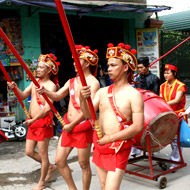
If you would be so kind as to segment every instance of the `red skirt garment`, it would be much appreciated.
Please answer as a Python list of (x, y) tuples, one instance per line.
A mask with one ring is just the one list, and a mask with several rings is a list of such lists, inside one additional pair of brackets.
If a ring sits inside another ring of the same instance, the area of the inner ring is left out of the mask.
[[(28, 127), (28, 130), (26, 139), (37, 141), (43, 141), (46, 139), (44, 138), (49, 138), (53, 137), (53, 128), (52, 121), (53, 115), (51, 111), (46, 117), (36, 120), (33, 124)], [(51, 115), (51, 116), (49, 115), (50, 113)]]
[(131, 151), (131, 147), (133, 143), (134, 145), (134, 141), (129, 139), (127, 142), (124, 142), (118, 152), (116, 154), (114, 149), (110, 149), (112, 143), (107, 144), (103, 145), (98, 145), (97, 142), (97, 134), (98, 133), (94, 132), (94, 142), (93, 157), (92, 162), (97, 166), (102, 168), (107, 171), (115, 171), (116, 168), (118, 168), (122, 170), (125, 170), (127, 165), (129, 156)]
[[(91, 126), (91, 124), (89, 120), (86, 120), (77, 125), (75, 128), (81, 128), (81, 132), (80, 133), (78, 129), (77, 132), (74, 132), (74, 129), (73, 131), (69, 133), (64, 131), (62, 133), (61, 146), (64, 147), (71, 147), (82, 148), (86, 148), (88, 147), (88, 143), (92, 143), (93, 141), (93, 130)], [(70, 124), (69, 123), (67, 119), (67, 114), (66, 112), (63, 119), (66, 124)], [(82, 129), (86, 128), (87, 130), (85, 131)]]

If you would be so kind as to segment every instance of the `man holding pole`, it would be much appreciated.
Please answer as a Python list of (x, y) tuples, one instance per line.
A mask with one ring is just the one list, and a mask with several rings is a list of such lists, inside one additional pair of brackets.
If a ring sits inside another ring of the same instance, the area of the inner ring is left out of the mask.
[[(53, 113), (50, 111), (51, 109), (48, 103), (44, 100), (43, 96), (39, 95), (33, 82), (23, 91), (19, 89), (15, 82), (6, 82), (11, 89), (15, 88), (22, 100), (26, 99), (31, 94), (31, 101), (29, 111), (30, 118), (25, 122), (29, 127), (26, 139), (26, 155), (41, 163), (41, 174), (40, 179), (37, 185), (32, 190), (41, 190), (45, 188), (45, 182), (50, 178), (52, 173), (56, 168), (56, 166), (49, 163), (48, 152), (48, 147), (50, 138), (53, 137)], [(56, 92), (56, 86), (58, 82), (58, 68), (59, 62), (56, 62), (56, 57), (52, 54), (47, 54), (45, 55), (40, 55), (38, 60), (39, 62), (37, 68), (37, 77), (39, 78), (38, 83), (41, 85), (45, 86), (48, 90)], [(38, 147), (38, 152), (35, 151), (36, 144)], [(52, 100), (49, 101), (53, 102)]]
[[(56, 156), (56, 163), (62, 176), (67, 184), (69, 190), (76, 190), (77, 188), (72, 177), (70, 168), (67, 163), (67, 159), (70, 153), (74, 148), (78, 148), (78, 161), (80, 166), (82, 170), (82, 174), (83, 190), (90, 190), (91, 174), (91, 170), (89, 161), (91, 148), (93, 131), (92, 126), (90, 120), (85, 120), (84, 116), (80, 109), (79, 94), (79, 90), (82, 84), (78, 75), (75, 78), (69, 79), (61, 89), (57, 92), (53, 92), (42, 86), (38, 91), (41, 95), (44, 91), (48, 97), (55, 101), (59, 101), (70, 93), (70, 98), (68, 108), (68, 112), (64, 116), (64, 122), (67, 124), (63, 127), (63, 131), (59, 140)], [(99, 81), (95, 78), (97, 70), (98, 62), (97, 50), (92, 51), (89, 46), (75, 45), (76, 49), (82, 69), (85, 78), (88, 85), (91, 86), (92, 93), (91, 98), (93, 99), (96, 92), (100, 87)], [(75, 71), (78, 73), (75, 63), (74, 62)]]
[[(122, 42), (115, 47), (110, 43), (107, 50), (108, 68), (109, 77), (115, 82), (108, 87), (102, 88), (96, 93), (93, 103), (96, 111), (99, 109), (99, 126), (104, 135), (101, 139), (98, 139), (99, 132), (94, 132), (94, 138), (93, 161), (96, 165), (97, 170), (99, 177), (102, 190), (119, 190), (123, 175), (124, 175), (132, 145), (134, 142), (133, 137), (141, 131), (142, 131), (144, 124), (144, 102), (140, 93), (129, 84), (133, 79), (133, 75), (137, 65), (137, 61), (134, 55), (137, 50), (130, 50), (129, 45), (124, 45)], [(90, 118), (91, 116), (86, 100), (91, 95), (91, 91), (89, 86), (83, 86), (80, 91), (80, 100), (81, 108), (86, 118)]]

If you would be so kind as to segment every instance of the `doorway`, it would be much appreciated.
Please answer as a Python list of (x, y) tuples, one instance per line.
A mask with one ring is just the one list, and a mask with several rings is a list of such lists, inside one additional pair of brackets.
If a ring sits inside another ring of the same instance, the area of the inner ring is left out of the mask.
[[(99, 63), (103, 68), (106, 64), (106, 58), (105, 60), (107, 45), (108, 43), (112, 43), (116, 45), (121, 42), (124, 42), (124, 20), (122, 19), (111, 18), (89, 17), (85, 16), (81, 17), (73, 15), (68, 15), (67, 17), (71, 30), (75, 44), (79, 45), (80, 44), (86, 46), (90, 46), (91, 50), (98, 49)], [(74, 77), (75, 75), (73, 64), (73, 61), (71, 53), (64, 31), (60, 20), (59, 15), (55, 14), (44, 13), (40, 13), (40, 29), (41, 45), (42, 53), (46, 54), (51, 52), (55, 54), (58, 59), (57, 60), (61, 63), (60, 66), (59, 76), (60, 86), (62, 87), (68, 79)]]

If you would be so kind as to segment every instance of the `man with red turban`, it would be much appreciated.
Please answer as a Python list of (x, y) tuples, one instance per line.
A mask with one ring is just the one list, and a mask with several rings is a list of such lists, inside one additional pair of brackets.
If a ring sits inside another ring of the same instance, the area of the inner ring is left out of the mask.
[[(56, 169), (56, 166), (49, 163), (48, 153), (48, 149), (50, 138), (53, 137), (53, 114), (49, 105), (41, 95), (37, 91), (35, 86), (32, 81), (29, 86), (23, 91), (20, 90), (15, 82), (10, 83), (6, 82), (11, 89), (15, 88), (22, 100), (26, 99), (27, 97), (31, 95), (31, 100), (30, 104), (29, 113), (31, 119), (29, 119), (25, 122), (28, 126), (28, 130), (26, 140), (26, 155), (37, 161), (41, 163), (41, 174), (40, 179), (37, 185), (32, 189), (34, 190), (45, 189), (45, 181), (51, 177), (51, 173)], [(38, 84), (45, 86), (48, 90), (52, 91), (56, 91), (56, 86), (58, 83), (58, 78), (57, 78), (59, 62), (56, 62), (56, 57), (52, 54), (48, 54), (39, 56), (37, 70)], [(35, 147), (38, 146), (38, 152), (36, 152)], [(53, 102), (52, 100), (49, 101)]]

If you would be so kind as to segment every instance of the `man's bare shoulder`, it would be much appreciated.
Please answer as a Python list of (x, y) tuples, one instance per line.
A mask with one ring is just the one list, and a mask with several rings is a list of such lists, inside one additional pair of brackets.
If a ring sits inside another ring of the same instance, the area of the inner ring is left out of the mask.
[(42, 84), (48, 89), (52, 89), (56, 88), (56, 87), (55, 83), (50, 80), (49, 80), (44, 83)]
[(99, 82), (96, 77), (95, 77), (92, 75), (89, 76), (85, 79), (90, 82), (96, 83), (100, 83)]
[(136, 89), (134, 87), (130, 86), (128, 92), (127, 92), (131, 100), (134, 101), (135, 100), (136, 102), (140, 102), (138, 101), (142, 102), (143, 101), (143, 97), (141, 93)]
[(92, 75), (90, 75), (90, 76), (86, 78), (86, 81), (89, 86), (96, 87), (100, 88), (100, 84), (98, 80)]
[(98, 90), (97, 93), (98, 94), (101, 96), (105, 96), (108, 92), (108, 86), (104, 87), (103, 87)]
[(130, 85), (127, 87), (127, 92), (132, 94), (137, 95), (141, 94), (137, 89)]

